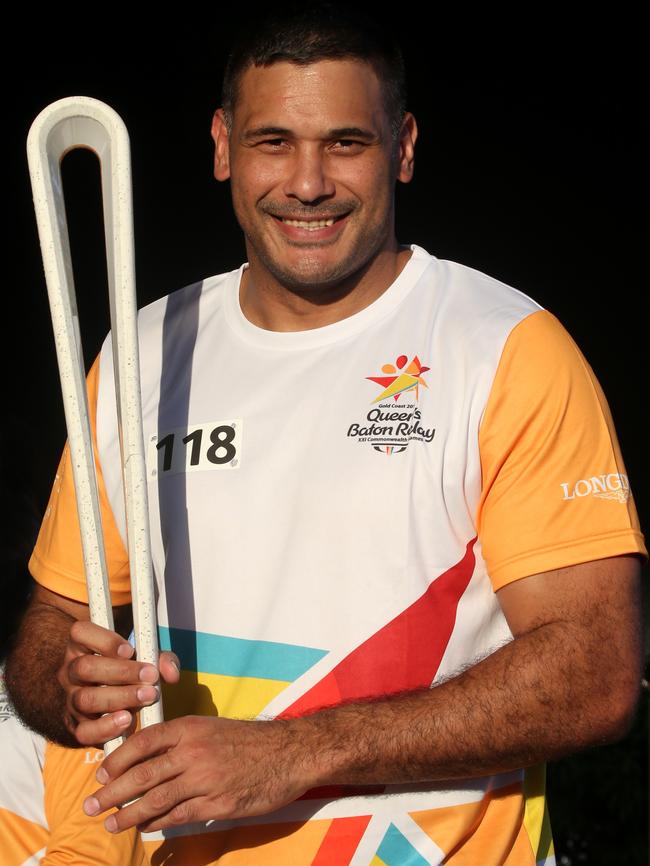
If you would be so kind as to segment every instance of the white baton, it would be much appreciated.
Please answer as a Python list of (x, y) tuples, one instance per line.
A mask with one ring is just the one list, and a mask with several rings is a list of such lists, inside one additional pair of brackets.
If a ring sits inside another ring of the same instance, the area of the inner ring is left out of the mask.
[[(50, 104), (34, 120), (27, 139), (27, 151), (37, 223), (52, 318), (77, 503), (91, 621), (112, 630), (114, 626), (102, 531), (99, 499), (89, 419), (84, 366), (60, 166), (65, 154), (80, 147), (94, 151), (100, 162), (116, 395), (137, 659), (157, 666), (158, 650), (141, 403), (136, 302), (130, 152), (127, 128), (117, 113), (106, 104), (88, 97), (69, 97)], [(160, 701), (141, 710), (141, 723), (143, 727), (163, 720)], [(106, 743), (105, 754), (110, 754), (123, 740), (119, 737)]]

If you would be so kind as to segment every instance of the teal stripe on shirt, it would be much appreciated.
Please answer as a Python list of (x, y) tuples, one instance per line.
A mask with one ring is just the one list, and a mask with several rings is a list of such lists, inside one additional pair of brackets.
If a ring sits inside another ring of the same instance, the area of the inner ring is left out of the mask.
[(256, 641), (182, 629), (158, 627), (161, 650), (173, 650), (180, 657), (182, 669), (188, 669), (185, 660), (196, 658), (196, 666), (199, 672), (231, 676), (270, 679), (292, 682), (327, 654), (325, 650), (267, 641)]
[(405, 836), (391, 823), (377, 851), (377, 856), (388, 866), (430, 866), (429, 861), (424, 858), (411, 844)]

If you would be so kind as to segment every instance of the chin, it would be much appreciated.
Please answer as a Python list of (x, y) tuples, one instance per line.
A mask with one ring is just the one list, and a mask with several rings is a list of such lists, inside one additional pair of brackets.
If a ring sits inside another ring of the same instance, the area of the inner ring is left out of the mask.
[(279, 283), (288, 290), (296, 294), (312, 295), (324, 292), (331, 292), (338, 288), (344, 289), (346, 284), (363, 266), (351, 267), (342, 263), (326, 267), (322, 265), (314, 266), (314, 262), (292, 268), (273, 266), (268, 268)]
[(365, 251), (361, 254), (359, 249), (355, 249), (337, 260), (324, 261), (319, 254), (311, 254), (306, 250), (292, 261), (280, 261), (268, 255), (259, 256), (260, 262), (282, 287), (296, 294), (309, 295), (321, 294), (325, 292), (331, 295), (344, 294), (354, 288), (355, 277), (360, 277), (382, 248), (381, 237), (373, 244), (358, 245)]

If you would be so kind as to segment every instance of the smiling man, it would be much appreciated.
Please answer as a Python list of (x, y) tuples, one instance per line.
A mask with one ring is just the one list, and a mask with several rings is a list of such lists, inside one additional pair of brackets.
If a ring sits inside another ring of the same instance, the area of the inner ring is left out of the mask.
[(416, 125), (412, 115), (404, 113), (397, 138), (385, 106), (381, 82), (371, 64), (350, 59), (336, 59), (301, 65), (283, 60), (267, 67), (252, 66), (242, 73), (237, 90), (237, 111), (229, 107), (216, 113), (213, 126), (215, 145), (215, 175), (220, 181), (230, 178), (235, 212), (246, 237), (249, 266), (241, 282), (241, 307), (249, 320), (263, 327), (282, 330), (318, 327), (347, 317), (369, 305), (392, 283), (410, 256), (410, 250), (398, 250), (394, 222), (394, 187), (396, 180), (408, 182), (412, 174)]
[[(234, 51), (225, 77), (223, 107), (214, 117), (215, 176), (231, 184), (233, 205), (246, 239), (248, 264), (170, 295), (140, 313), (145, 437), (150, 442), (150, 494), (167, 722), (133, 735), (102, 764), (97, 792), (84, 805), (89, 816), (129, 802), (105, 823), (111, 833), (139, 825), (155, 863), (212, 864), (470, 864), (519, 866), (555, 862), (544, 800), (543, 760), (623, 735), (633, 714), (640, 676), (638, 558), (645, 550), (607, 405), (589, 367), (558, 322), (529, 298), (492, 278), (396, 242), (393, 187), (412, 178), (416, 123), (405, 107), (400, 53), (373, 25), (319, 4), (290, 18), (259, 25)], [(157, 670), (134, 660), (125, 639), (88, 623), (74, 504), (66, 453), (30, 566), (39, 585), (10, 663), (13, 698), (25, 718), (59, 741), (96, 745), (130, 728), (136, 710), (156, 699)], [(129, 593), (109, 340), (89, 377), (114, 602), (128, 611)]]

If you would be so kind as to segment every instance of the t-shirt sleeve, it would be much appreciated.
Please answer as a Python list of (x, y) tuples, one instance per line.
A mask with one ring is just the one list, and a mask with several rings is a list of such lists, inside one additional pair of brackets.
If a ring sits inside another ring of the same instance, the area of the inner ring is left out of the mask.
[[(84, 572), (82, 548), (69, 447), (66, 443), (36, 544), (29, 563), (29, 570), (38, 583), (59, 594), (77, 601), (88, 603)], [(109, 503), (100, 464), (97, 458), (96, 425), (96, 412), (99, 383), (99, 358), (88, 373), (87, 386), (89, 411), (101, 510), (103, 536), (113, 605), (124, 605), (131, 601), (128, 556)]]
[(607, 401), (590, 367), (571, 337), (553, 315), (544, 310), (527, 316), (513, 329), (505, 344), (478, 434), (482, 474), (482, 489), (477, 518), (483, 554), (495, 590), (522, 577), (601, 558), (630, 553), (647, 554)]

